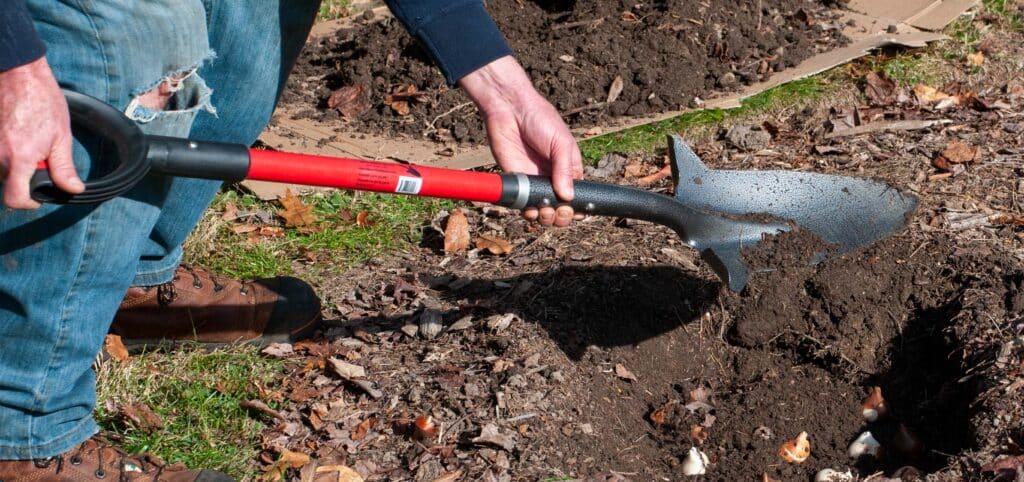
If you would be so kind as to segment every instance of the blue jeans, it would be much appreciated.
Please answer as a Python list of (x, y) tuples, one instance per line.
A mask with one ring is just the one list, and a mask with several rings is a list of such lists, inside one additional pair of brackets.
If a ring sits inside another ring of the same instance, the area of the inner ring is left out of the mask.
[[(42, 458), (62, 454), (98, 431), (91, 415), (95, 404), (95, 379), (91, 366), (121, 300), (130, 285), (152, 285), (170, 280), (181, 256), (180, 246), (197, 222), (220, 185), (216, 182), (150, 176), (126, 195), (99, 205), (44, 206), (34, 211), (0, 211), (0, 460)], [(253, 143), (268, 120), (314, 18), (319, 0), (28, 0), (36, 26), (48, 47), (47, 57), (61, 86), (96, 97), (125, 111), (146, 133), (245, 144)], [(107, 144), (87, 136), (77, 136), (74, 148), (75, 164), (84, 177), (104, 172), (112, 163)], [(132, 100), (170, 77), (188, 76), (165, 109), (155, 112)]]

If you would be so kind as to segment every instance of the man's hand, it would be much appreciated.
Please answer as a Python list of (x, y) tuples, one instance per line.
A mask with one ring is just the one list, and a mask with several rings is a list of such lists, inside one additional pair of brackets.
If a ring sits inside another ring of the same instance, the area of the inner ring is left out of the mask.
[[(575, 140), (555, 108), (535, 90), (524, 70), (513, 57), (507, 56), (496, 60), (464, 77), (458, 83), (476, 103), (484, 118), (492, 151), (499, 165), (504, 171), (527, 174), (550, 175), (556, 195), (565, 203), (573, 199), (573, 179), (583, 178), (582, 156)], [(547, 207), (542, 209), (528, 208), (523, 213), (528, 220), (539, 219), (542, 225), (568, 226), (574, 218), (573, 209), (565, 204), (556, 208)]]
[(17, 209), (33, 209), (39, 207), (38, 203), (31, 199), (29, 192), (29, 181), (40, 161), (47, 160), (50, 174), (57, 187), (71, 193), (79, 193), (85, 189), (75, 170), (72, 158), (72, 139), (68, 109), (65, 99), (44, 57), (31, 63), (8, 70), (0, 73), (0, 180), (3, 184), (3, 202), (7, 207)]

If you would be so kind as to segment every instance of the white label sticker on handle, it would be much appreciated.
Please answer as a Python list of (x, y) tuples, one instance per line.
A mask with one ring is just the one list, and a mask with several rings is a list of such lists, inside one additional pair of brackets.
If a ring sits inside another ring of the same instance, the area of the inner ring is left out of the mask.
[(423, 182), (422, 178), (413, 177), (399, 176), (397, 185), (395, 189), (395, 193), (417, 195), (421, 190)]

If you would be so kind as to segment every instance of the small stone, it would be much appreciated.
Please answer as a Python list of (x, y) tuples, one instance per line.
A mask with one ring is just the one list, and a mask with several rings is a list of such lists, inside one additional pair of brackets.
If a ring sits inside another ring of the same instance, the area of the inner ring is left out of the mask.
[(734, 73), (730, 72), (726, 72), (718, 77), (717, 82), (718, 87), (723, 88), (730, 88), (734, 87), (738, 84), (737, 79)]
[(591, 423), (585, 423), (581, 424), (580, 428), (581, 432), (587, 435), (592, 435), (594, 432), (594, 430)]
[(558, 383), (565, 383), (566, 379), (564, 375), (561, 371), (553, 371), (550, 375), (551, 380)]
[(400, 330), (405, 334), (411, 338), (415, 338), (419, 330), (419, 326), (415, 324), (409, 323), (402, 326)]
[(468, 329), (473, 326), (473, 319), (472, 315), (468, 315), (461, 318), (452, 324), (448, 329), (450, 331), (459, 331)]
[(420, 314), (419, 329), (419, 333), (424, 339), (431, 340), (437, 337), (443, 329), (442, 315), (439, 311), (432, 309), (426, 309)]

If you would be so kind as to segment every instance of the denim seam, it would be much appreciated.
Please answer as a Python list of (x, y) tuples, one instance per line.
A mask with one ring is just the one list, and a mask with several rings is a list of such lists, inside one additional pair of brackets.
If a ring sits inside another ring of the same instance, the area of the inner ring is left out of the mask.
[[(93, 32), (97, 44), (97, 48), (102, 56), (103, 65), (107, 66), (111, 65), (110, 58), (107, 51), (105, 42), (98, 26), (95, 21), (94, 17), (91, 13), (86, 4), (91, 2), (85, 2), (82, 0), (77, 0), (78, 9), (85, 15)], [(109, 69), (103, 77), (108, 98), (107, 102), (112, 104), (115, 96), (113, 95), (111, 86), (115, 84), (111, 82), (113, 75), (120, 75), (110, 72)]]

